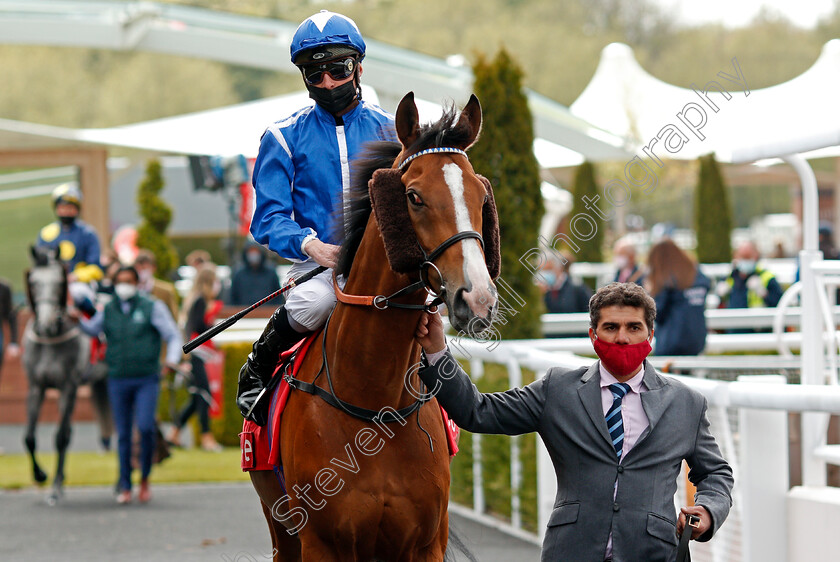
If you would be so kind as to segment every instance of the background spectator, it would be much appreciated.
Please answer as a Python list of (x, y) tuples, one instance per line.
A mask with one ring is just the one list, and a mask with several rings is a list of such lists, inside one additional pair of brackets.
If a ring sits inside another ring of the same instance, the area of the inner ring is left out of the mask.
[(759, 265), (760, 254), (755, 244), (750, 241), (744, 241), (736, 249), (733, 256), (733, 269), (728, 278), (718, 283), (716, 292), (725, 308), (749, 308), (776, 307), (782, 295), (781, 287), (773, 274)]
[(81, 328), (90, 335), (104, 333), (107, 340), (106, 362), (108, 366), (108, 392), (118, 436), (119, 475), (117, 503), (123, 504), (131, 502), (131, 477), (132, 429), (135, 425), (140, 434), (141, 448), (140, 459), (141, 481), (138, 499), (143, 503), (150, 501), (149, 477), (155, 448), (156, 430), (155, 416), (156, 412), (161, 368), (160, 361), (162, 342), (166, 342), (167, 365), (179, 363), (181, 356), (182, 338), (166, 306), (161, 302), (138, 292), (139, 276), (133, 266), (120, 267), (115, 276), (115, 298), (88, 320), (79, 317)]
[(613, 250), (613, 262), (617, 272), (614, 281), (623, 283), (628, 282), (633, 282), (642, 286), (644, 279), (644, 270), (636, 261), (636, 249), (634, 244), (626, 236), (616, 241)]
[[(20, 356), (20, 348), (18, 344), (17, 310), (14, 307), (12, 301), (12, 292), (9, 284), (5, 279), (0, 279), (0, 373), (2, 373), (2, 366), (5, 353), (9, 354), (10, 358), (14, 358)], [(8, 347), (5, 346), (4, 332), (3, 330), (4, 324), (8, 324), (10, 337)]]
[[(180, 431), (194, 413), (197, 413), (202, 434), (201, 439), (201, 448), (208, 451), (219, 452), (221, 448), (210, 431), (209, 410), (212, 399), (206, 370), (205, 361), (210, 353), (216, 353), (215, 347), (212, 341), (207, 341), (190, 354), (192, 370), (192, 376), (189, 400), (174, 421), (175, 424), (168, 436), (167, 441), (176, 446), (180, 446)], [(222, 306), (221, 301), (216, 299), (222, 287), (216, 276), (215, 267), (205, 265), (198, 270), (182, 310), (180, 322), (184, 327), (185, 335), (190, 339), (202, 333), (211, 327)]]
[(173, 317), (177, 317), (178, 313), (178, 301), (176, 289), (173, 284), (155, 277), (157, 269), (157, 262), (154, 253), (147, 249), (140, 249), (135, 260), (134, 266), (138, 273), (139, 277), (139, 282), (138, 286), (139, 290), (151, 295), (165, 304), (169, 309)]
[(559, 255), (551, 254), (548, 258), (545, 268), (541, 270), (537, 278), (541, 288), (544, 292), (544, 300), (546, 308), (549, 313), (567, 313), (588, 312), (588, 305), (592, 292), (584, 285), (576, 283), (568, 274), (568, 270), (573, 262), (572, 256), (562, 251)]
[(644, 286), (654, 298), (656, 305), (655, 336), (656, 340), (655, 355), (698, 355), (705, 346), (707, 328), (704, 314), (706, 297), (710, 288), (710, 280), (702, 274), (694, 261), (670, 239), (665, 239), (653, 246), (648, 255), (648, 270)]
[(119, 260), (118, 255), (112, 248), (104, 248), (100, 255), (100, 263), (103, 273), (103, 277), (99, 280), (97, 290), (97, 302), (106, 302), (114, 296), (113, 279), (116, 272), (122, 265)]
[(194, 268), (197, 269), (206, 264), (212, 263), (211, 255), (206, 250), (198, 249), (189, 253), (185, 258), (185, 264)]
[[(249, 305), (280, 289), (279, 279), (275, 270), (267, 261), (267, 253), (262, 246), (253, 241), (249, 241), (245, 246), (242, 253), (243, 262), (239, 269), (233, 274), (228, 302), (234, 305)], [(283, 298), (270, 302), (271, 306), (278, 306), (283, 304)]]
[(830, 222), (825, 221), (821, 221), (818, 228), (819, 244), (819, 249), (823, 254), (823, 259), (830, 260), (835, 260), (840, 259), (840, 253), (835, 246), (833, 238), (833, 228)]

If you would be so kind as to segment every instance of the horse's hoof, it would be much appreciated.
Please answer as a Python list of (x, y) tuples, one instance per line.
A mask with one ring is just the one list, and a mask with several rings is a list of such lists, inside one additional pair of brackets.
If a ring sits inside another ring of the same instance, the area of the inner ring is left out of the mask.
[(51, 507), (56, 505), (60, 496), (61, 495), (55, 492), (51, 492), (46, 498), (46, 504)]
[(33, 473), (34, 480), (39, 484), (43, 484), (47, 479), (47, 475), (40, 469), (36, 469)]

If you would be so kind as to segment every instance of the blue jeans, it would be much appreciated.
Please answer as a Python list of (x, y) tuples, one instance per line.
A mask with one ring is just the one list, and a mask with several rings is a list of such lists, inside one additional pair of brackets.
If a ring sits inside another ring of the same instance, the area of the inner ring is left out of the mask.
[(155, 418), (159, 391), (159, 374), (155, 374), (144, 377), (116, 378), (108, 378), (108, 392), (118, 439), (119, 477), (119, 489), (131, 491), (131, 478), (132, 427), (136, 425), (141, 439), (140, 462), (142, 480), (147, 479), (151, 470), (156, 434)]

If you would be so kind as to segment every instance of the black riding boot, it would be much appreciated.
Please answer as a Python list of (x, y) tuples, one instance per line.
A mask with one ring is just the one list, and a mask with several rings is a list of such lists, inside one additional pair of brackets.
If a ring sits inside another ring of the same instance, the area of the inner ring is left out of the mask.
[(255, 342), (246, 362), (242, 367), (239, 374), (237, 397), (237, 405), (243, 417), (263, 426), (266, 422), (268, 407), (260, 407), (268, 404), (267, 399), (251, 411), (252, 407), (260, 393), (266, 386), (270, 380), (279, 360), (280, 355), (309, 334), (296, 331), (290, 324), (286, 309), (282, 306), (276, 309), (259, 339)]

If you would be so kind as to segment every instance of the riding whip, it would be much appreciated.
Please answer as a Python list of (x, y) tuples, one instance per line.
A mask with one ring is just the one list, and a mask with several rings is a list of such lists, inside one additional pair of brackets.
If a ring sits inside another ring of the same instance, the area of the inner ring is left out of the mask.
[(298, 279), (293, 279), (283, 287), (271, 294), (213, 326), (198, 336), (183, 345), (182, 349), (185, 354), (190, 353), (194, 349), (231, 326), (243, 317), (255, 309), (298, 285), (327, 270), (326, 266), (320, 266), (304, 274)]

